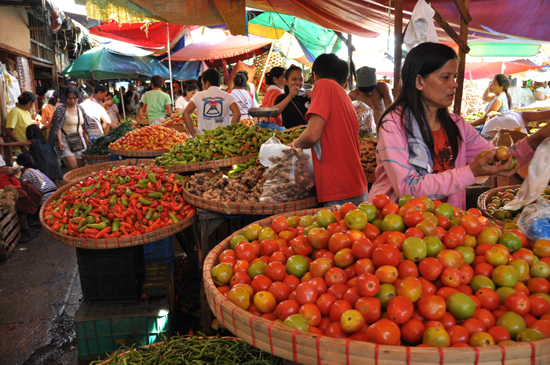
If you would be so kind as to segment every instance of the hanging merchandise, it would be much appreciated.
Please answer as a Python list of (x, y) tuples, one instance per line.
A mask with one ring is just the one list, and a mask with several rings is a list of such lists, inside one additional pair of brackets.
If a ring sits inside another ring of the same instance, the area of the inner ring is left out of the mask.
[[(34, 94), (34, 90), (32, 77), (28, 59), (17, 55), (16, 62), (16, 67), (18, 75), (19, 86), (21, 91), (21, 93), (26, 91), (30, 92)], [(33, 119), (36, 117), (37, 113), (36, 104), (35, 104), (30, 111)]]
[(16, 106), (17, 98), (21, 93), (19, 83), (17, 79), (9, 73), (4, 70), (2, 72), (4, 80), (4, 86), (3, 84), (4, 91), (5, 103), (8, 110)]
[(430, 42), (439, 43), (434, 23), (433, 17), (435, 13), (434, 9), (424, 0), (417, 1), (417, 3), (412, 13), (410, 22), (405, 34), (403, 41), (405, 44), (408, 51), (409, 51), (420, 43)]
[[(262, 73), (266, 65), (267, 60), (269, 55), (264, 53), (263, 55), (256, 57), (254, 61), (255, 72), (256, 74), (256, 79), (259, 81), (262, 75)], [(266, 72), (270, 72), (271, 68), (279, 66), (280, 67), (284, 67), (284, 61), (279, 52), (272, 52), (269, 58), (269, 64), (267, 65)]]

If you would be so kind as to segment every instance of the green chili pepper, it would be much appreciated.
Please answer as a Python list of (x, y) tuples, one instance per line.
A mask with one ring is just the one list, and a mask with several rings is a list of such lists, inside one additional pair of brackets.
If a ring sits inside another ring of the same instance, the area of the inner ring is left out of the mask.
[(153, 202), (141, 197), (139, 197), (138, 200), (138, 202), (144, 205), (148, 205), (146, 206), (153, 204)]
[(168, 212), (169, 217), (173, 220), (174, 223), (178, 223), (179, 221), (179, 220), (175, 215), (173, 212)]
[(140, 179), (138, 182), (138, 184), (142, 184), (141, 185), (145, 184), (145, 185), (149, 183), (151, 181), (148, 179)]
[(116, 194), (113, 194), (110, 199), (109, 203), (112, 207), (113, 206), (115, 205), (117, 201), (117, 197)]
[(150, 173), (148, 176), (148, 179), (154, 184), (158, 183), (157, 182), (157, 181), (156, 177), (154, 173)]
[(128, 198), (129, 197), (132, 195), (132, 191), (127, 187), (126, 186), (125, 194)]
[(105, 228), (106, 228), (106, 223), (104, 222), (96, 224), (87, 224), (88, 228), (94, 229), (101, 230)]
[(111, 225), (112, 231), (113, 232), (118, 232), (120, 227), (120, 220), (117, 218), (116, 218)]
[(150, 221), (153, 214), (153, 210), (150, 206), (149, 209), (146, 215), (145, 214), (145, 219), (149, 221), (149, 219)]
[(125, 200), (124, 196), (121, 197), (121, 202), (122, 206), (127, 207), (128, 207), (128, 203), (126, 199)]
[(148, 192), (147, 197), (151, 198), (158, 199), (162, 198), (162, 193), (160, 192), (152, 192), (154, 193), (149, 193)]
[(86, 221), (88, 224), (92, 224), (95, 223), (95, 218), (92, 216), (88, 216), (87, 218), (86, 216)]

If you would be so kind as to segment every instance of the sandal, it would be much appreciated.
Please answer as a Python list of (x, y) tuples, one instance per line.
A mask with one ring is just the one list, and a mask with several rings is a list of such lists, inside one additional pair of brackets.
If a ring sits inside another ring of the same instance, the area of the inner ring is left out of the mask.
[(37, 233), (33, 230), (32, 229), (27, 231), (22, 231), (21, 240), (20, 238), (20, 243), (26, 243), (30, 241), (36, 237), (37, 235)]

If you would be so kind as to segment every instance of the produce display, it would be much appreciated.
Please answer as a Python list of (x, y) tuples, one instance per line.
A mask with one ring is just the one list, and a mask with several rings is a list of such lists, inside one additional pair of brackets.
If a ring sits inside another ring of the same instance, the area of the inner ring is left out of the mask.
[(231, 169), (228, 173), (228, 178), (236, 178), (241, 176), (251, 169), (256, 169), (261, 172), (266, 169), (260, 163), (258, 159), (258, 153), (249, 158), (247, 162), (244, 163), (234, 164)]
[(311, 156), (305, 153), (300, 149), (295, 149), (291, 148), (283, 151), (277, 156), (270, 157), (271, 164), (262, 177), (266, 180), (265, 181), (262, 194), (260, 198), (260, 202), (265, 203), (271, 203), (293, 201), (303, 200), (315, 194), (315, 178), (313, 168), (311, 161)]
[(129, 122), (124, 122), (119, 125), (111, 130), (108, 134), (100, 137), (93, 142), (83, 153), (84, 155), (93, 156), (101, 156), (109, 154), (108, 148), (110, 144), (123, 137), (127, 134), (133, 130), (132, 124)]
[(224, 203), (229, 203), (233, 202), (254, 204), (258, 203), (263, 190), (263, 184), (265, 180), (263, 177), (263, 170), (255, 168), (250, 168), (244, 173), (237, 176), (231, 176), (234, 178), (228, 178), (221, 170), (217, 169), (207, 172), (202, 172), (191, 176), (185, 187), (189, 193), (200, 197), (207, 200), (218, 201)]
[(181, 177), (154, 166), (139, 165), (141, 166), (121, 166), (98, 172), (90, 176), (63, 193), (59, 199), (52, 201), (44, 210), (44, 220), (50, 228), (65, 235), (80, 238), (114, 238), (137, 235), (152, 232), (180, 221), (194, 212), (194, 207), (186, 204), (181, 195), (183, 181)]
[[(224, 159), (247, 155), (253, 153), (258, 153), (260, 146), (272, 136), (274, 132), (267, 129), (261, 129), (256, 126), (249, 126), (242, 124), (231, 124), (225, 127), (220, 126), (212, 130), (206, 130), (201, 134), (197, 134), (195, 138), (186, 140), (184, 144), (174, 146), (169, 152), (155, 159), (155, 165), (162, 166), (181, 165), (198, 162)], [(282, 142), (286, 144), (290, 143), (300, 135), (302, 130), (297, 129), (287, 132), (279, 132), (274, 135)]]
[(479, 119), (484, 116), (485, 113), (483, 111), (480, 111), (472, 113), (465, 117), (464, 118), (466, 122), (471, 123)]
[(131, 132), (119, 139), (109, 145), (110, 148), (131, 151), (157, 151), (168, 150), (174, 146), (174, 145), (183, 144), (188, 136), (169, 128), (164, 127), (160, 125), (155, 125), (151, 126), (147, 126)]
[(368, 137), (360, 139), (361, 163), (362, 167), (366, 175), (373, 174), (375, 173), (377, 165), (376, 158), (377, 137), (373, 136)]
[(215, 337), (209, 338), (199, 332), (199, 336), (174, 336), (160, 343), (145, 347), (126, 349), (122, 349), (114, 353), (106, 361), (100, 360), (92, 362), (89, 365), (123, 365), (140, 364), (144, 365), (151, 364), (159, 365), (182, 364), (217, 364), (261, 365), (282, 364), (282, 360), (260, 350), (240, 340)]
[(173, 113), (171, 117), (167, 117), (164, 121), (162, 121), (161, 125), (165, 126), (169, 126), (178, 124), (182, 124), (185, 125), (185, 122), (181, 113)]
[[(489, 204), (487, 204), (487, 212), (494, 218), (501, 221), (509, 223), (516, 223), (523, 209), (519, 210), (513, 211), (504, 210), (503, 207), (509, 202), (514, 199), (517, 194), (519, 190), (519, 186), (518, 188), (508, 189), (498, 192), (491, 197)], [(547, 187), (541, 197), (545, 199), (550, 200), (550, 187)]]
[[(391, 203), (386, 195), (376, 195), (372, 203), (344, 204), (338, 211), (320, 210), (313, 216), (274, 217), (270, 226), (249, 225), (230, 240), (229, 247), (220, 253), (217, 264), (211, 271), (213, 281), (222, 295), (242, 310), (311, 334), (396, 346), (443, 347), (476, 347), (535, 341), (550, 337), (550, 240), (529, 241), (518, 229), (505, 229), (495, 226), (476, 209), (465, 211), (426, 197), (403, 196), (398, 203)], [(270, 329), (276, 333), (277, 324)]]
[(243, 124), (250, 126), (254, 126), (256, 122), (256, 120), (254, 118), (250, 117), (249, 118), (245, 118), (240, 120), (240, 123)]

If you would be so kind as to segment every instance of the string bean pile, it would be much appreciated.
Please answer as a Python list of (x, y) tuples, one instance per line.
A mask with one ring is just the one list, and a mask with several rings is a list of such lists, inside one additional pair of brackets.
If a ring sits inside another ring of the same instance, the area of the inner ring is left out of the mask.
[(200, 337), (188, 335), (182, 336), (174, 336), (169, 339), (165, 338), (164, 342), (147, 347), (126, 349), (121, 349), (110, 356), (108, 360), (100, 360), (89, 363), (92, 365), (132, 365), (136, 364), (145, 365), (151, 364), (160, 365), (184, 364), (195, 365), (223, 365), (227, 364), (244, 365), (261, 365), (282, 364), (282, 360), (258, 349), (242, 341), (235, 339), (227, 339), (216, 337), (209, 338), (199, 332)]

